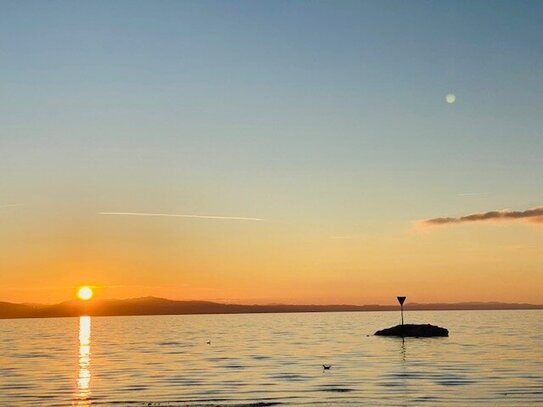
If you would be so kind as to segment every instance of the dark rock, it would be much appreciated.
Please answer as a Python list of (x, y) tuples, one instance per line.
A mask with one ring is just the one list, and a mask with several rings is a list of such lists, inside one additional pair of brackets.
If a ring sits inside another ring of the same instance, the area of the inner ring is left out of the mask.
[(406, 324), (404, 325), (399, 325), (381, 330), (377, 331), (374, 335), (383, 336), (410, 337), (448, 337), (448, 330), (444, 328), (428, 324)]

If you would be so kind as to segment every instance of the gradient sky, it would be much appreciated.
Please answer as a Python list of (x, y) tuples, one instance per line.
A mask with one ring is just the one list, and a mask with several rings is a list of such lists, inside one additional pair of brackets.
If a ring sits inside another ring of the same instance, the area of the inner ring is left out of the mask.
[[(543, 302), (543, 223), (514, 218), (424, 226), (418, 221), (511, 209), (519, 212), (542, 206), (543, 140), (543, 1), (145, 1), (16, 1), (1, 1), (0, 20), (0, 301), (55, 302), (73, 298), (78, 285), (95, 284), (98, 297), (121, 298), (152, 295), (178, 299), (199, 299), (249, 303), (392, 303), (399, 293), (416, 302), (488, 301)], [(255, 218), (263, 220), (107, 214), (103, 212)], [(448, 93), (456, 94), (456, 104), (445, 103)]]

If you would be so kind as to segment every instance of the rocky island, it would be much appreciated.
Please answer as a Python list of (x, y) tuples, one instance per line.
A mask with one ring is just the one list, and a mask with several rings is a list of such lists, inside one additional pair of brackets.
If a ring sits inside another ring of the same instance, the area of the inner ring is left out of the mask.
[(428, 324), (408, 324), (402, 325), (403, 324), (377, 331), (374, 335), (381, 336), (410, 337), (448, 337), (448, 330), (441, 327)]

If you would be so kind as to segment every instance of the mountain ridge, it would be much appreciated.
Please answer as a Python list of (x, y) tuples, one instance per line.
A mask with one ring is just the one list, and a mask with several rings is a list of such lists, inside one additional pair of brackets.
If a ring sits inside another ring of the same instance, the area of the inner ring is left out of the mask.
[[(282, 304), (260, 305), (255, 304), (249, 305), (221, 303), (209, 301), (193, 300), (175, 300), (150, 296), (127, 299), (96, 299), (85, 302), (78, 300), (70, 300), (51, 305), (35, 304), (20, 304), (0, 301), (0, 319), (33, 318), (66, 317), (74, 317), (83, 315), (98, 316), (172, 315), (215, 314), (269, 313), (320, 312), (352, 312), (375, 311), (394, 311), (398, 309), (398, 305), (378, 305), (374, 304), (366, 305), (335, 304), (325, 305), (306, 304), (302, 305)], [(420, 311), (443, 310), (504, 310), (527, 309), (543, 309), (543, 304), (508, 303), (496, 302), (464, 302), (460, 303), (409, 303), (404, 306), (406, 310)]]

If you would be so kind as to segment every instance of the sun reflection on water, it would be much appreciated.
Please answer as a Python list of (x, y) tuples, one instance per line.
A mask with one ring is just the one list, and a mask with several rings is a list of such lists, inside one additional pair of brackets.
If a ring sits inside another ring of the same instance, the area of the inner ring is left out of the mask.
[(76, 398), (75, 406), (90, 406), (91, 402), (89, 398), (90, 390), (90, 378), (91, 380), (90, 365), (91, 356), (90, 347), (91, 325), (91, 320), (90, 316), (81, 316), (79, 324), (79, 361), (78, 365), (79, 369), (78, 373)]

